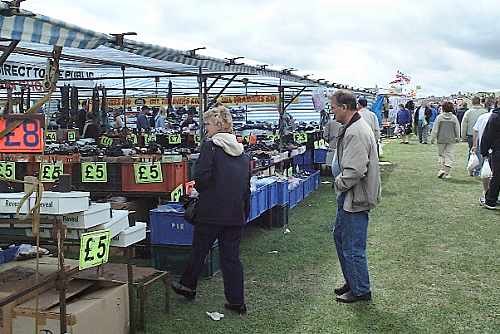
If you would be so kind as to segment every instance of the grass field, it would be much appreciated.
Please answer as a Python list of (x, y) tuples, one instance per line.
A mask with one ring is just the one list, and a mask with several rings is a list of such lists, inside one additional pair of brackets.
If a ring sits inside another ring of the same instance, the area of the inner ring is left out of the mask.
[[(224, 299), (221, 274), (200, 282), (196, 301), (188, 302), (172, 294), (170, 314), (162, 314), (157, 295), (149, 310), (146, 328), (147, 333), (443, 333), (500, 333), (500, 212), (487, 211), (479, 206), (478, 199), (481, 193), (480, 180), (465, 175), (466, 144), (460, 144), (457, 153), (457, 167), (452, 171), (453, 179), (441, 180), (436, 177), (437, 150), (435, 145), (401, 145), (394, 141), (384, 146), (384, 159), (393, 162), (392, 167), (383, 167), (383, 198), (381, 204), (372, 212), (369, 228), (368, 255), (374, 301), (369, 304), (336, 304), (333, 289), (342, 283), (341, 275), (330, 230), (335, 214), (335, 197), (330, 184), (325, 184), (297, 207), (290, 211), (290, 233), (285, 235), (281, 229), (266, 230), (255, 226), (247, 227), (242, 245), (242, 258), (245, 268), (246, 295), (249, 314), (244, 319), (224, 311)], [(206, 311), (217, 311), (225, 314), (225, 318), (217, 322), (207, 318)], [(321, 181), (332, 181), (326, 177)]]

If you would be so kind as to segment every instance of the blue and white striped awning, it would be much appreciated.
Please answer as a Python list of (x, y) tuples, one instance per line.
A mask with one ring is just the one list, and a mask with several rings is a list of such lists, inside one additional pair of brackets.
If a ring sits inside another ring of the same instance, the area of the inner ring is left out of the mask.
[(36, 15), (32, 17), (15, 15), (17, 16), (0, 16), (0, 38), (19, 41), (36, 43), (84, 49), (93, 49), (106, 43), (110, 38), (110, 36), (81, 28), (76, 26), (41, 15)]

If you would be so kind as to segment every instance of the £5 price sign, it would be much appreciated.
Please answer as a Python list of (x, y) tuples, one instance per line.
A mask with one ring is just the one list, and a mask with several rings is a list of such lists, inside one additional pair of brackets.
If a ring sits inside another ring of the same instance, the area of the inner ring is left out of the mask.
[(135, 181), (137, 184), (160, 183), (164, 182), (163, 181), (162, 169), (160, 162), (153, 163), (134, 163), (134, 173)]
[(108, 262), (110, 241), (111, 239), (111, 233), (109, 229), (82, 234), (81, 237), (80, 249), (79, 262), (79, 270), (82, 270), (104, 264)]
[(105, 183), (108, 181), (107, 174), (107, 162), (86, 162), (81, 164), (81, 171), (82, 183), (90, 183), (94, 182)]
[(63, 172), (63, 163), (61, 162), (49, 163), (42, 162), (41, 164), (40, 162), (40, 180), (43, 182), (55, 182)]
[(15, 178), (15, 162), (12, 162), (0, 161), (0, 177), (10, 180), (14, 180)]
[[(32, 119), (24, 119), (20, 125), (2, 138), (0, 138), (0, 152), (37, 153), (43, 152), (44, 146), (44, 139), (43, 130), (41, 124), (41, 120), (34, 118)], [(0, 132), (16, 121), (13, 119), (0, 118)]]

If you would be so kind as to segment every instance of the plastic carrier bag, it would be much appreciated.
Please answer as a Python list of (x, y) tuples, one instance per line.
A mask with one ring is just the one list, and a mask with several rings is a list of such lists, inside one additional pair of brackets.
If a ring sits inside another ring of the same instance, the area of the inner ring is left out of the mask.
[(493, 176), (492, 173), (488, 159), (485, 159), (483, 165), (481, 169), (480, 177), (483, 179), (487, 178), (491, 178)]

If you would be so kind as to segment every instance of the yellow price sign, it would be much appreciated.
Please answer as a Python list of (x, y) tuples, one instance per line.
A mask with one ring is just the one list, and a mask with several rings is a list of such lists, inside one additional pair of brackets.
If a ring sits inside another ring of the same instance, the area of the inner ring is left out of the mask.
[(293, 167), (289, 167), (287, 171), (287, 176), (289, 176), (293, 175)]
[(183, 194), (184, 185), (182, 184), (177, 187), (171, 192), (171, 202), (179, 202), (181, 197)]
[(132, 144), (135, 145), (137, 145), (138, 141), (137, 135), (134, 133), (129, 133), (127, 136), (128, 141)]
[(45, 138), (47, 142), (53, 142), (57, 141), (57, 132), (55, 131), (47, 131), (45, 135)]
[(168, 140), (169, 144), (174, 145), (181, 144), (181, 136), (178, 132), (177, 134), (172, 134), (168, 136)]
[(79, 270), (82, 270), (104, 264), (108, 262), (109, 254), (109, 250), (111, 238), (111, 233), (109, 229), (86, 233), (81, 235), (80, 249), (79, 262)]
[(16, 173), (15, 166), (15, 162), (12, 162), (0, 161), (0, 177), (11, 180), (15, 180), (15, 171)]
[(75, 142), (77, 137), (76, 132), (75, 130), (71, 130), (67, 132), (67, 138), (69, 142)]
[(322, 138), (319, 142), (319, 146), (324, 146), (325, 144), (325, 140), (323, 139)]
[(164, 182), (163, 181), (162, 169), (160, 162), (153, 163), (134, 163), (134, 171), (135, 181), (137, 184), (160, 183)]
[(156, 135), (154, 134), (144, 134), (144, 140), (145, 146), (147, 146), (152, 142), (156, 142)]
[(102, 136), (99, 141), (100, 145), (110, 147), (108, 146), (112, 146), (113, 142), (113, 139), (106, 136)]
[(63, 172), (63, 163), (61, 162), (49, 163), (42, 162), (40, 165), (40, 180), (43, 182), (55, 182)]
[(294, 133), (294, 138), (295, 142), (301, 144), (307, 142), (307, 134), (303, 132), (299, 132), (301, 133)]
[(315, 141), (314, 144), (314, 149), (319, 149), (320, 145), (319, 146), (319, 141)]
[(81, 175), (82, 183), (87, 183), (98, 182), (105, 183), (108, 181), (107, 174), (107, 162), (86, 162), (81, 164)]
[(199, 135), (195, 135), (194, 138), (194, 142), (197, 144), (199, 144), (201, 140), (201, 136)]

